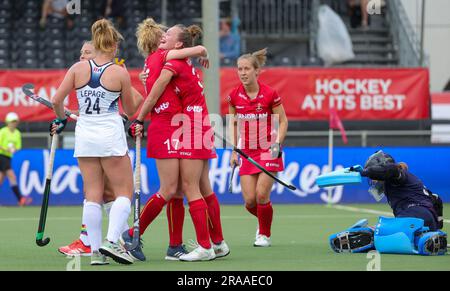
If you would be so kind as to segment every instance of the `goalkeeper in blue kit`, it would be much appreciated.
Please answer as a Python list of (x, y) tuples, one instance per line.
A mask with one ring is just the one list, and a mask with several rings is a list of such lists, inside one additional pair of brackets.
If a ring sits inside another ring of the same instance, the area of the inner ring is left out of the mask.
[(366, 219), (361, 220), (346, 230), (342, 232), (331, 235), (329, 239), (331, 248), (337, 252), (363, 252), (375, 249), (381, 253), (394, 253), (428, 255), (444, 255), (447, 250), (447, 234), (441, 231), (443, 224), (443, 208), (442, 201), (437, 194), (433, 193), (425, 187), (421, 180), (411, 173), (404, 162), (396, 163), (392, 156), (382, 151), (378, 151), (366, 161), (364, 168), (360, 166), (351, 167), (350, 170), (360, 172), (361, 176), (368, 178), (370, 186), (369, 191), (378, 202), (385, 196), (396, 218), (380, 217), (376, 227), (368, 227)]

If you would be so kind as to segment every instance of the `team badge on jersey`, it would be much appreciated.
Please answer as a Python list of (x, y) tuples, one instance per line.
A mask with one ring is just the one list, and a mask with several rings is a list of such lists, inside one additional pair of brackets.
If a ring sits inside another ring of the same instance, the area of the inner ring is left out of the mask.
[(258, 103), (256, 109), (257, 112), (259, 112), (263, 110), (261, 103)]

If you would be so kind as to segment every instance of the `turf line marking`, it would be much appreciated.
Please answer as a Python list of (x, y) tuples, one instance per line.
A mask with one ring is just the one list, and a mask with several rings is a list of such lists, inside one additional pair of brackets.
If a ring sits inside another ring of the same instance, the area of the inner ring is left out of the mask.
[[(277, 215), (277, 219), (305, 219), (332, 218), (347, 217), (351, 218), (357, 215), (349, 215), (345, 216), (339, 215)], [(0, 222), (28, 221), (38, 221), (38, 218), (32, 218), (18, 217), (16, 218), (0, 218)], [(52, 221), (65, 221), (80, 220), (80, 217), (57, 217), (47, 218), (47, 220)], [(239, 216), (228, 216), (224, 215), (226, 216), (221, 216), (221, 219), (231, 219), (229, 220), (238, 219), (246, 219), (251, 220), (255, 218), (251, 215)], [(154, 220), (165, 220), (165, 217), (158, 217)], [(187, 214), (186, 217), (190, 217)]]
[[(389, 212), (382, 211), (378, 211), (373, 209), (361, 208), (354, 207), (341, 205), (334, 205), (331, 207), (340, 210), (348, 211), (353, 212), (366, 213), (371, 214), (388, 216), (393, 217), (393, 214)], [(448, 219), (444, 219), (444, 223), (450, 223), (450, 220)]]

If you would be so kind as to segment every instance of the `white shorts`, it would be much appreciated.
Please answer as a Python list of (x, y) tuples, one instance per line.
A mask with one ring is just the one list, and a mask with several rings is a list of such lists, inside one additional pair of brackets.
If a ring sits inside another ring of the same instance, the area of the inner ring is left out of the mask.
[(120, 115), (115, 113), (111, 114), (96, 116), (95, 115), (89, 116), (83, 115), (78, 118), (75, 130), (75, 142), (74, 157), (101, 157), (124, 156), (128, 151), (128, 147), (122, 119)]

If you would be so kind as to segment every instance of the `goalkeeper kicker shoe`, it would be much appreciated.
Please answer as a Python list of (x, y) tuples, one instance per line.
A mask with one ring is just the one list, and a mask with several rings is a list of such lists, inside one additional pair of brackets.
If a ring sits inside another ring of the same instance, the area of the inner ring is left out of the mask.
[(208, 261), (213, 260), (217, 257), (216, 256), (212, 247), (210, 249), (206, 249), (200, 246), (198, 246), (198, 247), (189, 253), (184, 255), (180, 256), (180, 261), (187, 261), (191, 262), (196, 261)]
[[(142, 240), (140, 240), (138, 246), (133, 250), (129, 250), (128, 252), (134, 260), (143, 261), (147, 260), (142, 250), (143, 245), (142, 244)], [(123, 232), (119, 239), (121, 246), (125, 248), (126, 243), (127, 244), (131, 244), (133, 239), (132, 238), (129, 234), (128, 230)]]
[(105, 240), (105, 241), (99, 250), (100, 253), (111, 258), (118, 263), (123, 264), (131, 264), (133, 263), (133, 259), (122, 246), (118, 243), (114, 243), (107, 240)]
[(57, 250), (61, 253), (68, 256), (91, 256), (91, 247), (89, 246), (84, 245), (84, 243), (79, 239), (78, 239), (66, 246), (61, 247)]

